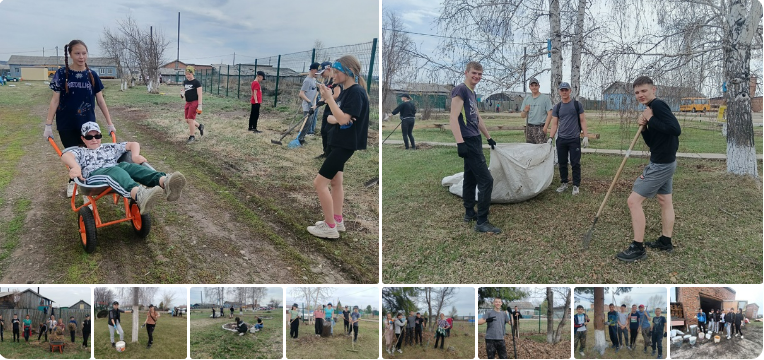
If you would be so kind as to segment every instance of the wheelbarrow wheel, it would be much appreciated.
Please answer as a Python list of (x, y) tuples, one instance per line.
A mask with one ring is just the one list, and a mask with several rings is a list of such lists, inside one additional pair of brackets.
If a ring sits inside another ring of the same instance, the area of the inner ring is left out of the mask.
[(150, 214), (141, 214), (139, 208), (137, 204), (134, 200), (130, 200), (130, 207), (131, 215), (133, 216), (132, 225), (135, 232), (140, 238), (146, 238), (151, 230), (151, 221)]
[(96, 247), (96, 228), (95, 219), (92, 211), (89, 207), (85, 206), (79, 209), (78, 214), (79, 231), (83, 247), (86, 253), (93, 253)]

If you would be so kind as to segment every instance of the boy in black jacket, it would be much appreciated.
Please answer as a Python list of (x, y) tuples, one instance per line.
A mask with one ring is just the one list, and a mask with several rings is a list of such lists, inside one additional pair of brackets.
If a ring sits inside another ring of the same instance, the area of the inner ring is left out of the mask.
[[(638, 101), (646, 106), (638, 121), (639, 125), (643, 126), (642, 136), (651, 153), (650, 162), (645, 168), (642, 175), (634, 182), (632, 192), (627, 201), (631, 214), (634, 240), (626, 250), (617, 254), (619, 260), (630, 262), (647, 257), (644, 246), (669, 252), (673, 250), (671, 239), (675, 217), (672, 198), (672, 185), (673, 175), (676, 169), (676, 153), (678, 149), (678, 137), (681, 133), (680, 125), (667, 104), (663, 101), (655, 97), (656, 88), (650, 78), (642, 75), (633, 82), (634, 93)], [(642, 205), (643, 201), (647, 198), (657, 196), (661, 208), (662, 234), (656, 241), (643, 244), (646, 220)]]
[(13, 336), (13, 341), (18, 342), (20, 342), (20, 319), (18, 319), (18, 315), (14, 313), (12, 320), (11, 319)]
[(90, 336), (91, 328), (91, 323), (90, 316), (91, 315), (87, 314), (83, 322), (82, 335), (83, 333), (83, 341), (82, 346), (83, 348), (87, 348), (87, 344), (89, 336)]

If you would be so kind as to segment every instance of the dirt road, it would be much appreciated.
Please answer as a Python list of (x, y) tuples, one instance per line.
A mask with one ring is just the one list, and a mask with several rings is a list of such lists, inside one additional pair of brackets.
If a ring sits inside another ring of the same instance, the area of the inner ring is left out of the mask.
[(736, 336), (727, 341), (726, 336), (722, 336), (720, 343), (714, 343), (713, 339), (697, 343), (694, 347), (685, 342), (679, 349), (671, 345), (670, 353), (671, 359), (756, 359), (762, 352), (762, 323), (753, 323), (746, 326), (741, 329), (745, 339)]

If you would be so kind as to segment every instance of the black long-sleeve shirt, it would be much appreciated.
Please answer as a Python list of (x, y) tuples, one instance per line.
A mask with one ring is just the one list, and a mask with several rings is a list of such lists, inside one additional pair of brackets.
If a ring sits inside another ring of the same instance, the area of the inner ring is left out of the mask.
[[(109, 318), (108, 316), (109, 321), (108, 324), (113, 326), (116, 325), (116, 322), (121, 322), (120, 317), (120, 313), (124, 313), (124, 310), (120, 309), (112, 309), (110, 310), (109, 311)], [(114, 320), (114, 322), (111, 321)]]
[(409, 101), (408, 102), (404, 101), (399, 105), (392, 111), (392, 115), (395, 115), (399, 113), (401, 118), (414, 118), (416, 113), (416, 108), (414, 104)]
[(83, 326), (82, 330), (83, 334), (89, 334), (91, 330), (91, 320), (83, 320)]
[(650, 149), (651, 153), (650, 161), (654, 163), (671, 163), (675, 161), (679, 143), (678, 138), (681, 133), (680, 125), (670, 108), (664, 101), (656, 98), (646, 105), (653, 110), (653, 116), (649, 119), (646, 127), (642, 134), (643, 139)]

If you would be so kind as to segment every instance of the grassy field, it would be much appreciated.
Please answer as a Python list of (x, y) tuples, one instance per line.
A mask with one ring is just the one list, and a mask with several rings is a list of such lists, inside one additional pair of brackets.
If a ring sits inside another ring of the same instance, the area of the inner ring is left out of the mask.
[[(346, 336), (343, 332), (343, 326), (341, 321), (334, 326), (334, 337), (324, 338), (316, 336), (313, 325), (300, 324), (297, 340), (287, 337), (286, 346), (286, 358), (291, 359), (377, 359), (379, 355), (379, 345), (380, 333), (377, 319), (373, 321), (359, 321), (359, 328), (358, 339), (355, 345), (356, 352), (352, 352), (352, 336)], [(285, 324), (287, 336), (289, 335), (289, 327)]]
[(255, 316), (266, 317), (273, 317), (273, 319), (263, 319), (264, 329), (254, 334), (247, 333), (243, 336), (238, 336), (238, 333), (221, 329), (223, 324), (234, 322), (236, 320), (225, 318), (210, 318), (210, 312), (192, 311), (190, 315), (191, 326), (190, 339), (191, 358), (198, 359), (221, 359), (225, 358), (244, 359), (281, 359), (283, 351), (282, 345), (283, 333), (282, 319), (283, 315), (280, 311), (275, 311), (251, 313), (246, 311), (242, 317), (235, 312), (234, 316), (240, 316), (249, 325), (256, 323)]
[[(408, 152), (393, 145), (383, 150), (384, 189), (382, 200), (383, 212), (383, 283), (475, 283), (475, 273), (483, 283), (756, 283), (762, 282), (761, 209), (762, 190), (759, 181), (727, 174), (725, 162), (681, 159), (673, 181), (676, 218), (673, 240), (676, 249), (670, 254), (648, 251), (647, 259), (628, 264), (615, 259), (616, 253), (627, 247), (632, 239), (631, 221), (626, 201), (634, 180), (640, 175), (649, 159), (633, 157), (629, 159), (597, 224), (588, 250), (582, 250), (582, 238), (587, 231), (622, 159), (618, 156), (587, 154), (583, 155), (581, 195), (555, 193), (560, 178), (556, 170), (550, 187), (531, 200), (515, 204), (495, 204), (491, 206), (490, 221), (504, 231), (498, 235), (479, 234), (462, 221), (464, 210), (461, 199), (451, 194), (440, 184), (443, 177), (463, 171), (463, 163), (453, 147), (435, 147)], [(653, 240), (660, 235), (660, 210), (656, 200), (647, 200), (644, 207), (647, 219), (646, 240)], [(419, 261), (411, 263), (410, 253), (418, 254)], [(716, 251), (723, 242), (726, 251)], [(450, 271), (442, 271), (446, 263)]]
[[(546, 342), (546, 319), (541, 319), (540, 329), (538, 319), (520, 319), (520, 325), (519, 332), (521, 337), (533, 339), (537, 339), (539, 334), (543, 334), (543, 338), (539, 341)], [(562, 330), (562, 334), (570, 334), (570, 321), (567, 321)], [(478, 325), (478, 334), (485, 334), (487, 327), (487, 323), (482, 325)], [(511, 329), (510, 325), (506, 325), (506, 333), (510, 333)], [(560, 320), (555, 318), (555, 330), (557, 329), (557, 325)]]
[[(0, 253), (0, 281), (7, 283), (328, 283), (370, 283), (378, 280), (378, 186), (364, 187), (365, 182), (377, 177), (379, 164), (376, 131), (370, 131), (369, 150), (356, 152), (345, 168), (345, 215), (347, 231), (336, 241), (326, 241), (312, 237), (305, 228), (321, 218), (321, 210), (311, 182), (322, 162), (312, 158), (322, 151), (320, 138), (309, 138), (305, 147), (287, 150), (286, 143), (295, 137), (284, 138), (284, 147), (271, 144), (298, 116), (285, 107), (263, 109), (260, 122), (263, 133), (257, 135), (246, 131), (249, 103), (205, 94), (204, 112), (198, 119), (206, 125), (206, 135), (193, 144), (186, 145), (187, 127), (182, 120), (183, 101), (177, 96), (178, 88), (164, 87), (165, 95), (150, 95), (138, 87), (120, 93), (117, 83), (106, 81), (105, 97), (120, 141), (140, 141), (143, 154), (155, 168), (163, 172), (182, 171), (188, 180), (183, 197), (176, 203), (159, 202), (152, 214), (152, 231), (145, 240), (136, 238), (129, 224), (118, 224), (99, 229), (97, 249), (93, 254), (85, 254), (81, 248), (76, 225), (77, 219), (64, 195), (67, 173), (50, 146), (40, 136), (51, 93), (45, 84), (33, 82), (31, 86), (0, 87), (0, 148), (4, 155), (0, 161)], [(121, 206), (110, 206), (101, 200), (98, 208), (103, 219), (114, 219), (123, 215)], [(27, 272), (10, 271), (10, 257), (16, 263), (31, 264)], [(376, 128), (377, 116), (372, 108), (372, 129)], [(261, 266), (255, 269), (251, 265), (255, 257)], [(354, 254), (354, 261), (346, 261), (349, 253)], [(100, 111), (96, 111), (99, 122), (103, 124)]]
[[(66, 344), (61, 354), (57, 349), (53, 354), (50, 351), (49, 343), (44, 341), (44, 338), (37, 342), (37, 333), (30, 337), (29, 343), (25, 343), (22, 335), (20, 343), (11, 342), (12, 336), (11, 331), (6, 330), (5, 333), (5, 341), (0, 344), (0, 354), (3, 358), (14, 359), (45, 359), (49, 358), (66, 359), (91, 359), (91, 349), (89, 345), (87, 348), (82, 348), (82, 336), (75, 337), (75, 343), (71, 344), (68, 331), (65, 331)], [(91, 337), (87, 343), (91, 345)]]
[[(403, 355), (397, 352), (392, 356), (385, 351), (386, 345), (383, 338), (383, 358), (429, 359), (472, 359), (475, 355), (475, 324), (470, 322), (456, 321), (451, 332), (451, 336), (446, 338), (445, 342), (444, 349), (440, 351), (440, 341), (438, 344), (438, 349), (434, 349), (435, 343), (435, 335), (431, 332), (429, 326), (423, 333), (423, 342), (425, 346), (416, 345), (408, 346), (406, 337), (404, 338)], [(395, 341), (395, 336), (392, 340)]]
[[(542, 319), (539, 332), (539, 324), (538, 319), (520, 319), (519, 337), (513, 340), (511, 336), (511, 327), (507, 324), (505, 332), (505, 343), (509, 357), (514, 359), (514, 350), (517, 349), (518, 353), (518, 358), (569, 358), (570, 345), (569, 337), (571, 326), (569, 320), (562, 329), (561, 336), (562, 341), (556, 344), (549, 345), (546, 341), (546, 321)], [(478, 325), (479, 347), (479, 358), (487, 358), (484, 340), (487, 324)], [(559, 319), (555, 319), (555, 331), (559, 322)]]
[[(121, 325), (124, 331), (125, 351), (120, 353), (111, 346), (108, 327), (107, 319), (94, 319), (94, 354), (97, 359), (183, 359), (187, 357), (187, 317), (173, 317), (163, 312), (158, 320), (153, 334), (154, 342), (150, 349), (145, 348), (149, 338), (146, 329), (139, 327), (138, 343), (132, 343), (132, 314), (125, 313), (121, 315)], [(139, 318), (142, 324), (146, 317), (146, 313), (141, 311)], [(119, 335), (115, 331), (115, 342), (119, 340)]]
[[(636, 120), (638, 114), (623, 115), (623, 125), (620, 113), (608, 111), (604, 112), (596, 111), (587, 115), (587, 129), (590, 134), (600, 134), (599, 140), (590, 135), (590, 148), (597, 149), (627, 149), (637, 129)], [(714, 122), (710, 122), (716, 117), (704, 117), (675, 113), (682, 127), (682, 134), (679, 138), (679, 152), (714, 153), (726, 153), (726, 139), (721, 133), (721, 126)], [(492, 137), (499, 143), (508, 143), (525, 142), (524, 132), (520, 130), (495, 129), (499, 126), (505, 126), (517, 127), (524, 126), (525, 122), (518, 114), (501, 113), (503, 114), (488, 114), (483, 117)], [(455, 141), (450, 130), (441, 130), (434, 124), (448, 124), (448, 119), (442, 115), (433, 119), (424, 121), (417, 120), (413, 134), (416, 141), (445, 142), (451, 143)], [(382, 138), (387, 137), (400, 120), (394, 116), (391, 120), (383, 123)], [(754, 127), (756, 149), (757, 153), (762, 154), (762, 127)], [(648, 150), (641, 139), (635, 146), (635, 150)], [(389, 139), (393, 140), (402, 140), (399, 128)]]

